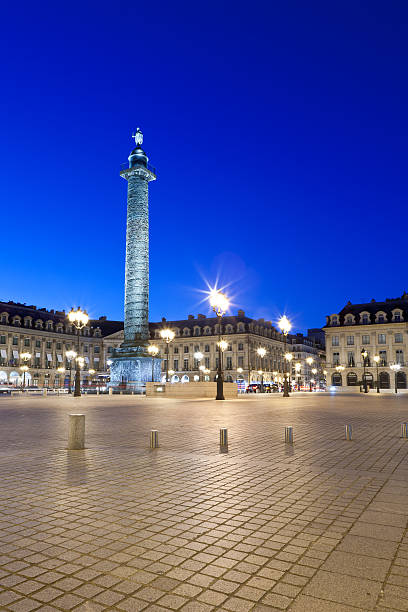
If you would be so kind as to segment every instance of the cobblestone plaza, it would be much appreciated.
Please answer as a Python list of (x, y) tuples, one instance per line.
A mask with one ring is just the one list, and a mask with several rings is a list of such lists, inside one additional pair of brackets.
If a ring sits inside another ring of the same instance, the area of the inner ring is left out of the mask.
[[(0, 609), (15, 612), (70, 610), (166, 611), (207, 612), (214, 610), (237, 612), (282, 610), (332, 612), (363, 610), (408, 610), (408, 439), (401, 439), (401, 423), (408, 420), (408, 396), (360, 394), (338, 396), (302, 394), (288, 398), (277, 396), (250, 396), (231, 401), (158, 399), (133, 396), (0, 398)], [(86, 413), (86, 451), (66, 451), (68, 413)], [(229, 452), (219, 452), (219, 428), (228, 427)], [(149, 430), (159, 429), (160, 448), (149, 449)], [(294, 445), (284, 444), (284, 425), (294, 426)], [(344, 424), (353, 424), (353, 441), (344, 440)]]

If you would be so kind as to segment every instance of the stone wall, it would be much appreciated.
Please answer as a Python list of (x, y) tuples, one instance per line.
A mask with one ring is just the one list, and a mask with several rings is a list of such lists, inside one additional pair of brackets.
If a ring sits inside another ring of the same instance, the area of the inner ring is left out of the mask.
[[(201, 382), (169, 384), (164, 384), (148, 382), (146, 384), (146, 395), (158, 397), (162, 396), (178, 398), (216, 398), (217, 386), (215, 382)], [(225, 399), (232, 399), (238, 397), (237, 384), (235, 383), (224, 383), (224, 395)]]

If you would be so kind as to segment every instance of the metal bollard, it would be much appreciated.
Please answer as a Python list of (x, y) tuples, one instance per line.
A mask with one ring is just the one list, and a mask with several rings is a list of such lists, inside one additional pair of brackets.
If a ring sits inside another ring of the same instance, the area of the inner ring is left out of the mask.
[(221, 428), (220, 431), (220, 446), (223, 447), (227, 447), (228, 445), (228, 432), (227, 428)]
[(408, 423), (406, 422), (401, 424), (401, 437), (404, 438), (408, 438)]
[(150, 448), (158, 448), (159, 446), (159, 439), (158, 434), (159, 434), (158, 430), (151, 430), (150, 433)]
[(68, 450), (80, 450), (85, 448), (85, 414), (69, 414), (69, 425)]
[(47, 390), (45, 387), (43, 390), (43, 396), (46, 397), (47, 395)]
[(351, 441), (352, 439), (352, 425), (345, 425), (345, 439)]
[(108, 392), (109, 395), (112, 395), (113, 393), (113, 387), (109, 387)]
[(285, 443), (293, 443), (294, 441), (294, 437), (293, 426), (286, 426), (285, 429)]

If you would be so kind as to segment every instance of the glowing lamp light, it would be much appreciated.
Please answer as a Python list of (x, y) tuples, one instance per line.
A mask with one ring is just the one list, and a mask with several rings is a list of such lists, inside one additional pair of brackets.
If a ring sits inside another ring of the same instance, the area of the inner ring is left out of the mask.
[(345, 369), (345, 367), (341, 365), (339, 365), (335, 367), (336, 371), (341, 372)]
[(27, 372), (29, 369), (30, 368), (26, 365), (24, 365), (20, 367), (20, 370), (23, 372)]
[(113, 360), (108, 359), (107, 362), (106, 362), (109, 367), (111, 366), (113, 362), (111, 361)]
[(204, 355), (199, 351), (194, 353), (194, 357), (197, 361), (201, 361), (203, 359)]
[(76, 358), (77, 357), (77, 353), (73, 350), (68, 350), (66, 353), (66, 358), (70, 361)]
[(200, 365), (199, 368), (200, 371), (204, 372), (206, 369), (205, 365)]
[(261, 347), (260, 346), (257, 350), (257, 354), (262, 358), (264, 358), (267, 352), (265, 348)]
[(63, 373), (65, 372), (65, 368), (61, 366), (62, 367), (58, 367), (57, 370), (59, 373)]
[(21, 359), (23, 359), (23, 361), (27, 361), (31, 359), (32, 355), (28, 352), (24, 352), (22, 353), (21, 354)]
[(380, 356), (379, 355), (375, 355), (373, 358), (373, 359), (375, 363), (379, 363), (380, 359)]
[(280, 317), (282, 318), (278, 321), (278, 325), (284, 335), (287, 335), (290, 331), (292, 327), (292, 325), (286, 316), (285, 314), (284, 316)]
[(240, 374), (244, 373), (243, 372), (243, 368), (239, 367), (238, 369), (237, 367), (237, 372)]
[(317, 370), (318, 369), (314, 368), (311, 370), (314, 375), (318, 374), (317, 373)]
[(300, 372), (301, 368), (301, 363), (297, 362), (294, 366), (295, 367), (295, 371), (298, 373)]
[(390, 365), (390, 367), (393, 371), (397, 371), (400, 370), (401, 366), (399, 363), (394, 364)]
[(76, 362), (77, 362), (79, 367), (82, 368), (83, 368), (85, 363), (85, 359), (83, 357), (79, 356), (80, 357), (76, 357)]
[(219, 317), (224, 315), (227, 311), (229, 307), (229, 301), (225, 294), (220, 291), (212, 290), (209, 296), (209, 301), (211, 306), (213, 310)]
[(175, 336), (175, 332), (169, 329), (164, 329), (160, 331), (160, 335), (163, 340), (168, 344), (169, 343), (173, 340)]
[(263, 374), (263, 371), (262, 370), (258, 370), (258, 374), (261, 375)]
[(306, 362), (308, 365), (312, 365), (312, 364), (314, 361), (315, 360), (311, 357), (307, 357), (309, 358), (306, 358)]
[(149, 354), (153, 357), (154, 357), (159, 353), (159, 349), (157, 346), (153, 345), (149, 345), (148, 349), (147, 350)]
[(293, 358), (293, 354), (289, 352), (287, 354), (286, 352), (284, 356), (285, 358), (288, 362), (291, 362)]
[(86, 326), (89, 320), (89, 317), (86, 311), (82, 311), (79, 306), (77, 310), (72, 309), (68, 314), (68, 320), (79, 330)]
[(96, 371), (93, 369), (89, 369), (88, 371), (90, 375), (94, 375)]
[(217, 344), (220, 348), (223, 353), (228, 347), (228, 342), (227, 342), (224, 340), (220, 340)]

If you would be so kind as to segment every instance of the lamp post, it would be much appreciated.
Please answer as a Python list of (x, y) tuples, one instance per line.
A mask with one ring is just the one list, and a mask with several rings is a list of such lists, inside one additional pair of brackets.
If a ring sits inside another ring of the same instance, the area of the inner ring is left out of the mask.
[[(88, 314), (84, 311), (82, 311), (79, 307), (76, 311), (72, 308), (68, 314), (68, 318), (71, 324), (76, 328), (78, 337), (77, 350), (78, 355), (80, 351), (80, 330), (84, 328), (87, 324), (89, 320)], [(84, 358), (78, 357), (76, 358), (75, 381), (74, 397), (81, 397), (80, 376), (80, 369), (79, 360)]]
[(291, 390), (291, 362), (294, 356), (292, 353), (288, 352), (284, 354), (284, 357), (288, 364), (288, 376), (287, 374), (288, 382), (288, 392), (292, 391)]
[(20, 356), (24, 363), (22, 367), (20, 368), (23, 373), (23, 387), (25, 387), (26, 373), (29, 370), (28, 363), (32, 356), (27, 350), (26, 352), (22, 352)]
[(90, 380), (91, 386), (91, 387), (93, 386), (94, 378), (93, 378), (95, 373), (97, 372), (93, 369), (89, 369), (88, 372), (91, 378)]
[(379, 380), (379, 367), (380, 357), (379, 355), (375, 355), (373, 358), (373, 359), (376, 364), (377, 386), (376, 392), (379, 393), (380, 393)]
[(153, 345), (149, 345), (148, 349), (147, 349), (152, 358), (152, 382), (154, 382), (154, 357), (156, 357), (159, 352), (159, 348), (157, 346)]
[(166, 383), (169, 382), (169, 346), (170, 342), (174, 339), (175, 335), (173, 331), (168, 328), (167, 328), (160, 331), (160, 335), (162, 339), (166, 342)]
[[(306, 362), (309, 366), (309, 369), (312, 364), (313, 364), (314, 360), (312, 357), (308, 357), (307, 359), (306, 357)], [(309, 391), (312, 392), (312, 386), (310, 378), (309, 379)]]
[(261, 372), (257, 372), (262, 374), (261, 375), (261, 393), (265, 392), (264, 391), (264, 371), (263, 373), (264, 367), (264, 358), (267, 352), (265, 348), (264, 347), (260, 347), (256, 350), (258, 355), (261, 359)]
[(72, 360), (76, 358), (78, 356), (77, 355), (76, 351), (72, 350), (68, 350), (66, 353), (66, 358), (69, 362), (69, 386), (68, 393), (71, 394), (72, 392)]
[(205, 365), (201, 365), (199, 366), (200, 376), (199, 374), (200, 378), (200, 381), (203, 381), (203, 377), (204, 373), (206, 370), (206, 369)]
[[(202, 369), (200, 365), (200, 363), (202, 360), (204, 356), (202, 352), (198, 351), (196, 352), (195, 352), (193, 356), (194, 358), (196, 363), (194, 364), (198, 366), (199, 371), (202, 371)], [(200, 377), (199, 380), (201, 379)]]
[(397, 378), (398, 370), (399, 372), (401, 365), (398, 363), (397, 363), (390, 365), (390, 367), (394, 372), (395, 380), (395, 393), (398, 393)]
[(294, 364), (294, 366), (297, 378), (298, 378), (298, 391), (300, 391), (301, 384), (301, 364), (302, 363), (298, 362)]
[(366, 362), (368, 354), (366, 350), (363, 347), (361, 350), (361, 354), (363, 361), (363, 381), (364, 393), (368, 393), (368, 390), (366, 378)]
[[(318, 371), (317, 368), (314, 368), (310, 371), (312, 371), (312, 373), (314, 376), (315, 377)], [(316, 383), (315, 379), (312, 381), (310, 381)], [(315, 387), (316, 389), (316, 384)]]
[[(279, 320), (278, 325), (282, 332), (284, 337), (284, 353), (286, 353), (287, 336), (291, 329), (292, 325), (285, 315)], [(288, 378), (286, 375), (286, 362), (284, 362), (284, 386), (283, 397), (289, 397), (289, 391)]]
[[(63, 375), (65, 372), (65, 368), (62, 366), (57, 368), (57, 372), (61, 375)], [(59, 383), (59, 387), (60, 389), (62, 385), (61, 382), (62, 384), (62, 379), (60, 379)]]
[(210, 293), (209, 300), (210, 304), (218, 319), (218, 354), (217, 383), (217, 389), (216, 400), (224, 400), (223, 387), (223, 371), (222, 364), (223, 350), (228, 347), (222, 348), (223, 343), (227, 344), (225, 341), (221, 340), (221, 336), (222, 316), (227, 312), (229, 305), (229, 300), (222, 292), (215, 290)]

